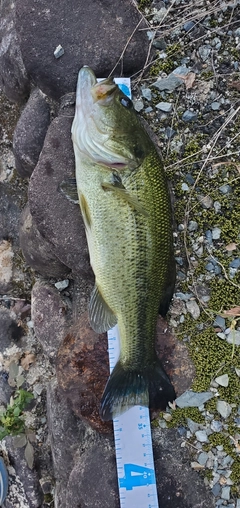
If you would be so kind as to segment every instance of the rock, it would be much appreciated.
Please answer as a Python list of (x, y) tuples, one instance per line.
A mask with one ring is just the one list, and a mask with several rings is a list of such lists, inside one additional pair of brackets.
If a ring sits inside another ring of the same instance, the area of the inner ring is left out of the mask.
[(213, 397), (213, 393), (211, 392), (203, 392), (199, 393), (191, 391), (187, 391), (184, 393), (179, 397), (175, 401), (178, 407), (182, 408), (187, 407), (198, 407), (202, 406), (202, 405)]
[(189, 418), (187, 418), (187, 424), (189, 429), (192, 434), (193, 434), (197, 431), (199, 430), (199, 424), (195, 422)]
[(60, 115), (51, 124), (48, 130), (40, 157), (37, 165), (30, 179), (29, 188), (29, 203), (30, 211), (37, 228), (42, 236), (51, 244), (54, 246), (54, 251), (62, 263), (73, 270), (75, 274), (77, 273), (86, 278), (92, 277), (92, 272), (90, 266), (84, 227), (80, 211), (79, 205), (71, 203), (60, 190), (60, 184), (69, 177), (73, 177), (75, 172), (75, 164), (72, 144), (70, 132), (74, 111), (72, 107), (66, 107), (61, 110)]
[(190, 21), (186, 22), (183, 26), (184, 30), (187, 32), (191, 30), (193, 27), (194, 29), (195, 23), (193, 21)]
[(156, 107), (157, 108), (162, 111), (166, 113), (170, 113), (172, 110), (172, 104), (167, 102), (161, 102), (157, 104)]
[(138, 112), (139, 112), (144, 108), (144, 104), (142, 100), (141, 99), (137, 99), (133, 101), (134, 109)]
[(221, 233), (221, 229), (217, 227), (216, 227), (212, 229), (212, 236), (213, 240), (217, 240), (220, 239)]
[(212, 420), (211, 425), (211, 430), (214, 432), (221, 432), (223, 427), (223, 425), (220, 421), (214, 420)]
[(207, 45), (203, 45), (198, 48), (199, 55), (202, 60), (203, 61), (205, 62), (208, 58), (212, 50), (211, 46)]
[(2, 307), (0, 307), (0, 350), (1, 352), (5, 349), (10, 346), (12, 342), (16, 342), (23, 336), (24, 332), (22, 327), (17, 325), (19, 324), (10, 316), (10, 312), (6, 309)]
[(6, 439), (6, 443), (9, 456), (10, 462), (13, 466), (22, 483), (24, 489), (25, 495), (29, 504), (29, 508), (41, 508), (43, 501), (43, 493), (40, 485), (37, 471), (28, 467), (24, 454), (25, 450), (24, 448), (18, 448), (14, 446), (13, 439), (7, 435)]
[(142, 87), (141, 90), (142, 95), (146, 100), (151, 101), (152, 99), (152, 93), (150, 88), (146, 88)]
[(15, 3), (13, 2), (5, 1), (0, 3), (0, 20), (1, 18), (0, 32), (0, 87), (11, 101), (22, 102), (25, 100), (29, 93), (30, 89), (30, 83), (23, 61), (20, 49), (19, 39), (15, 27), (14, 18), (15, 20)]
[(194, 300), (189, 300), (186, 304), (187, 311), (192, 315), (193, 319), (198, 319), (198, 318), (200, 315), (200, 309), (196, 301)]
[(63, 338), (66, 334), (68, 325), (67, 318), (67, 308), (58, 291), (53, 287), (47, 284), (37, 282), (33, 287), (32, 292), (32, 318), (34, 325), (35, 335), (41, 344), (46, 355), (54, 361), (59, 347)]
[(200, 203), (204, 209), (208, 209), (212, 207), (213, 203), (213, 201), (211, 197), (207, 195), (205, 196), (201, 195), (197, 195), (197, 198)]
[(220, 192), (223, 194), (227, 194), (231, 192), (232, 191), (232, 187), (228, 184), (224, 184), (226, 185), (221, 185), (223, 186), (219, 187)]
[(183, 184), (182, 182), (181, 188), (182, 190), (188, 192), (190, 190), (188, 184), (184, 182)]
[[(116, 64), (126, 44), (126, 49), (121, 60), (114, 71), (114, 75), (119, 75), (120, 71), (126, 76), (133, 74), (142, 69), (147, 58), (148, 46), (148, 38), (144, 29), (147, 25), (141, 15), (137, 10), (128, 0), (114, 1), (107, 3), (90, 0), (87, 4), (82, 0), (70, 0), (67, 7), (56, 0), (52, 0), (50, 4), (47, 0), (38, 0), (37, 7), (33, 4), (29, 5), (29, 0), (16, 0), (16, 29), (20, 39), (20, 46), (27, 72), (34, 83), (45, 93), (54, 99), (58, 99), (67, 93), (75, 90), (77, 75), (80, 68), (87, 64), (92, 67), (98, 77), (108, 76)], [(54, 51), (59, 44), (64, 48), (64, 55), (57, 60), (54, 56)], [(135, 30), (139, 22), (138, 30)]]
[(41, 235), (36, 226), (36, 224), (30, 212), (29, 205), (27, 205), (24, 209), (21, 215), (19, 225), (19, 236), (20, 246), (23, 252), (27, 264), (42, 275), (46, 277), (62, 278), (69, 273), (70, 269), (63, 264), (57, 257), (53, 244), (49, 242)]
[(218, 411), (223, 418), (227, 418), (231, 413), (232, 409), (229, 403), (228, 403), (224, 401), (218, 400), (216, 406), (217, 411)]
[[(221, 316), (217, 315), (214, 321), (213, 326), (216, 327), (220, 327), (223, 331), (226, 327), (226, 324), (225, 319)], [(213, 267), (214, 269), (214, 266)]]
[(198, 228), (198, 223), (195, 221), (191, 220), (190, 222), (189, 220), (188, 228), (189, 232), (192, 232), (197, 230)]
[(220, 107), (220, 103), (218, 102), (213, 102), (211, 105), (212, 110), (215, 110), (213, 111), (219, 110)]
[[(0, 406), (5, 405), (5, 406), (9, 403), (11, 395), (13, 394), (14, 390), (15, 389), (11, 388), (6, 379), (3, 372), (0, 372)], [(2, 352), (2, 347), (1, 350)]]
[(224, 486), (223, 488), (222, 486), (221, 498), (225, 500), (230, 500), (230, 487), (228, 486)]
[(166, 134), (167, 139), (171, 139), (175, 136), (176, 132), (175, 130), (170, 127), (167, 127), (165, 131), (165, 136)]
[(234, 344), (238, 346), (240, 345), (240, 331), (234, 330), (232, 330), (226, 337), (227, 342), (230, 344)]
[(219, 384), (218, 385), (225, 387), (227, 387), (229, 383), (229, 378), (228, 374), (225, 374), (220, 376), (216, 378), (215, 377), (215, 382)]
[(232, 268), (238, 269), (240, 266), (240, 258), (236, 258), (232, 261), (231, 261), (229, 266)]
[(198, 114), (195, 112), (188, 110), (187, 110), (183, 113), (182, 118), (182, 120), (185, 122), (195, 121), (197, 118)]
[(76, 462), (70, 475), (66, 490), (66, 506), (73, 508), (77, 508), (81, 505), (81, 508), (119, 508), (119, 503), (118, 484), (116, 470), (116, 464), (115, 453), (112, 441), (105, 440), (100, 443), (97, 443), (84, 453), (81, 456)]
[(201, 430), (197, 431), (196, 430), (195, 435), (196, 437), (199, 442), (204, 442), (202, 443), (208, 442), (208, 437), (205, 431)]
[(60, 281), (54, 284), (56, 288), (60, 291), (62, 291), (68, 287), (69, 285), (69, 280), (67, 279)]
[(206, 452), (201, 452), (198, 457), (197, 459), (200, 465), (206, 466), (205, 465), (208, 459), (208, 453)]
[(37, 89), (34, 89), (29, 98), (27, 103), (15, 128), (13, 139), (13, 151), (15, 158), (16, 168), (21, 177), (30, 177), (34, 168), (38, 161), (39, 155), (41, 151), (48, 126), (50, 122), (50, 109), (41, 91)]

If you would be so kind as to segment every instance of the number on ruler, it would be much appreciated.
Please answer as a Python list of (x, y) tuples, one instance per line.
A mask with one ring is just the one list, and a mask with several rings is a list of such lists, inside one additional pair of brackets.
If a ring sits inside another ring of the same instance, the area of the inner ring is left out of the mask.
[(126, 488), (126, 490), (131, 490), (135, 487), (145, 486), (150, 484), (154, 484), (156, 483), (154, 470), (149, 468), (130, 463), (124, 465), (124, 471), (125, 475), (124, 478), (119, 478), (119, 482), (120, 488)]

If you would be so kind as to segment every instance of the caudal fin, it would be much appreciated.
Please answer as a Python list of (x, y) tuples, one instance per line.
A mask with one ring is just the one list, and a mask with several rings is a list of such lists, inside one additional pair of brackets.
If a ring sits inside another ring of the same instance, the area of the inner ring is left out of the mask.
[(100, 413), (101, 418), (105, 421), (113, 419), (119, 414), (124, 412), (134, 405), (141, 405), (156, 409), (165, 410), (168, 403), (173, 401), (176, 397), (174, 389), (159, 360), (157, 358), (152, 365), (136, 370), (126, 368), (118, 361), (107, 383), (101, 400)]

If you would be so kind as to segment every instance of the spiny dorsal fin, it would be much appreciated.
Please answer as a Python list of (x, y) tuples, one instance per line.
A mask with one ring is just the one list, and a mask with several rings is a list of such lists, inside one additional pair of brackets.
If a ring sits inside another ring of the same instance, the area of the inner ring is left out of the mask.
[(107, 183), (102, 183), (102, 186), (103, 190), (108, 191), (112, 191), (116, 193), (117, 195), (123, 199), (139, 213), (146, 217), (150, 216), (146, 210), (141, 204), (135, 196), (130, 195), (126, 189), (118, 184), (113, 184), (109, 183), (105, 182)]
[(108, 330), (117, 324), (117, 318), (103, 298), (96, 284), (94, 288), (91, 295), (89, 307), (89, 316), (90, 324), (94, 331), (98, 333), (102, 333)]

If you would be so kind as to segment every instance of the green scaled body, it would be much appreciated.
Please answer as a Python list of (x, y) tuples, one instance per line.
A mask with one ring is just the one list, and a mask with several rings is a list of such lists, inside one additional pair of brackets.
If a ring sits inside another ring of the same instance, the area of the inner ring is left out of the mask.
[(85, 225), (91, 264), (95, 275), (96, 283), (90, 300), (89, 313), (91, 326), (98, 332), (106, 331), (117, 323), (119, 327), (121, 347), (120, 358), (109, 379), (102, 398), (100, 413), (104, 420), (110, 419), (134, 405), (139, 404), (163, 409), (175, 396), (174, 390), (155, 353), (156, 326), (158, 313), (166, 314), (172, 296), (175, 279), (175, 266), (173, 252), (171, 205), (162, 163), (153, 143), (143, 128), (129, 100), (109, 78), (98, 84), (92, 70), (84, 66), (79, 72), (76, 102), (76, 111), (72, 129), (72, 135), (76, 164), (76, 177), (79, 201)]

